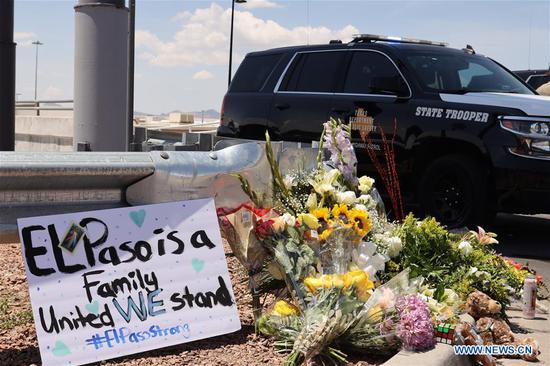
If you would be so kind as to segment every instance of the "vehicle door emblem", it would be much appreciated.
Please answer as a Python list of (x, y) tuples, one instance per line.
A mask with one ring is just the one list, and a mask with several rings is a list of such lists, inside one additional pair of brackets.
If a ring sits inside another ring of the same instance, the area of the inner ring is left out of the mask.
[(363, 142), (365, 142), (368, 134), (371, 132), (375, 131), (376, 127), (374, 125), (374, 118), (368, 115), (366, 110), (362, 108), (357, 108), (355, 111), (355, 115), (350, 117), (350, 121), (352, 130), (356, 130), (358, 131)]

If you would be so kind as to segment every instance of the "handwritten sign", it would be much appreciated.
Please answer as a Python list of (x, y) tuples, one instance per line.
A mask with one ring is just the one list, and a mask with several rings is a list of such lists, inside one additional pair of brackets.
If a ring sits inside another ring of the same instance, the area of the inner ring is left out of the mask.
[(78, 365), (211, 337), (240, 330), (240, 323), (225, 258), (213, 199), (203, 199), (144, 206), (19, 219), (18, 224), (25, 262), (33, 311), (43, 365)]

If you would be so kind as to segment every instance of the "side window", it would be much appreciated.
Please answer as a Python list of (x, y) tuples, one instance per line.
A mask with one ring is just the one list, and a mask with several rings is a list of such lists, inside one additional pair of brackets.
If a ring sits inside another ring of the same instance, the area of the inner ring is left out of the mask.
[(345, 81), (344, 88), (344, 93), (363, 94), (395, 94), (401, 96), (405, 96), (409, 95), (409, 91), (405, 82), (393, 63), (385, 56), (379, 53), (370, 51), (354, 51)]
[(346, 52), (313, 52), (309, 53), (299, 54), (295, 59), (280, 88), (281, 91), (314, 92), (333, 92), (335, 82), (335, 78), (339, 72)]
[(259, 91), (282, 55), (280, 54), (267, 54), (269, 55), (252, 56), (248, 56), (244, 59), (231, 83), (230, 90), (233, 92), (250, 92)]

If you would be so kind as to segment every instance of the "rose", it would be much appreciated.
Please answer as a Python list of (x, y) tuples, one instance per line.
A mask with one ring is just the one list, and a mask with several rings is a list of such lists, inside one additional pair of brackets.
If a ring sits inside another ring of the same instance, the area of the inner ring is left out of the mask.
[(265, 239), (271, 236), (275, 233), (274, 226), (273, 228), (274, 221), (272, 220), (267, 220), (265, 221), (259, 221), (255, 228), (255, 232), (258, 238), (261, 240)]
[(371, 189), (374, 183), (374, 179), (367, 176), (363, 176), (359, 178), (359, 185), (358, 187), (361, 192), (366, 193)]
[(402, 249), (402, 242), (400, 238), (396, 236), (394, 236), (387, 239), (388, 250), (387, 253), (390, 258), (394, 258), (397, 257)]

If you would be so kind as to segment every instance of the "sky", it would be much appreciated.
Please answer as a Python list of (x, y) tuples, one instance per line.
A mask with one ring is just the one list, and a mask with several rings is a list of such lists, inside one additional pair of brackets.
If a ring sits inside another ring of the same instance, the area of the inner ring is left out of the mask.
[[(325, 43), (332, 39), (350, 40), (353, 34), (364, 33), (410, 37), (449, 42), (451, 47), (462, 48), (467, 44), (472, 45), (477, 52), (491, 57), (512, 70), (546, 68), (550, 67), (550, 0), (499, 0), (479, 1), (457, 0), (406, 1), (334, 0), (248, 0), (247, 4), (235, 4), (233, 73), (248, 52), (289, 45)], [(136, 23), (135, 110), (147, 113), (158, 114), (175, 110), (196, 111), (211, 109), (219, 110), (227, 87), (231, 1), (137, 0)], [(73, 99), (74, 23), (74, 0), (15, 0), (15, 36), (17, 44), (17, 78), (16, 87), (19, 100), (31, 100), (34, 96), (35, 47), (31, 43), (38, 39), (45, 45), (39, 46), (38, 99)]]

